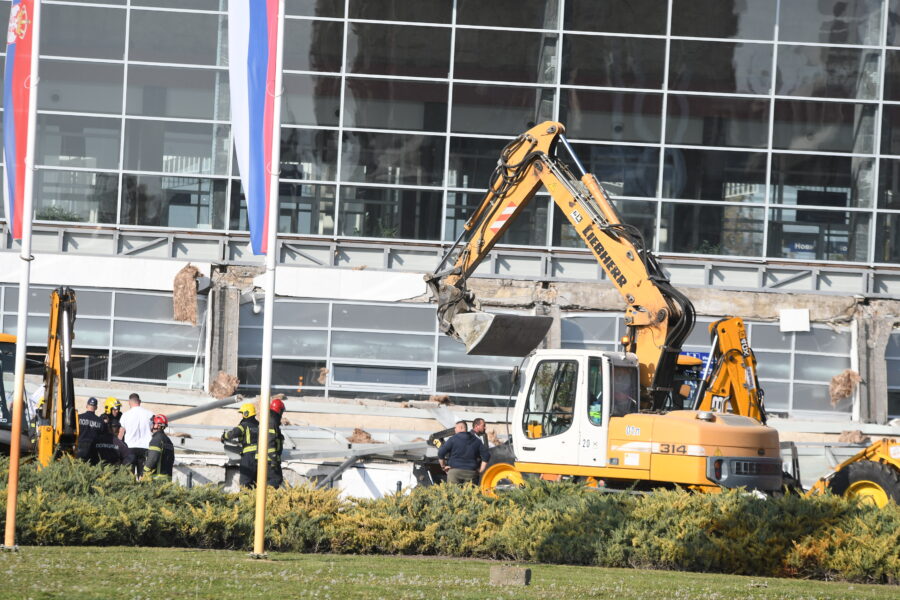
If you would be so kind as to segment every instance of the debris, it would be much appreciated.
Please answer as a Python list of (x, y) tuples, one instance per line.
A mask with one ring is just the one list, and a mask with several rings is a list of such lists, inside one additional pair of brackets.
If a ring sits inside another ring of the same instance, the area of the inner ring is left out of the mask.
[(437, 403), (443, 405), (447, 405), (451, 404), (449, 395), (432, 395), (429, 397), (429, 401)]
[(282, 417), (281, 424), (281, 426), (292, 426), (293, 424), (290, 420), (284, 417)]
[(412, 405), (408, 402), (404, 402), (401, 402), (399, 406), (402, 408), (408, 408)]
[(856, 386), (863, 380), (858, 373), (850, 369), (846, 369), (841, 373), (831, 378), (829, 389), (832, 406), (836, 405), (841, 400), (852, 397)]
[(195, 326), (197, 325), (197, 287), (196, 280), (200, 275), (200, 271), (189, 263), (176, 274), (173, 284), (173, 317), (175, 321), (188, 322)]
[(175, 432), (170, 435), (173, 437), (177, 437), (189, 439), (192, 439), (192, 435), (188, 433), (176, 432)]
[(842, 431), (838, 439), (838, 442), (851, 443), (855, 444), (868, 445), (871, 441), (869, 437), (864, 435), (861, 430), (846, 430)]
[(502, 444), (501, 440), (499, 438), (495, 429), (490, 429), (487, 433), (488, 437), (488, 441), (491, 446), (498, 446)]
[(210, 395), (218, 399), (223, 399), (233, 395), (239, 383), (238, 378), (223, 371), (220, 371), (210, 385)]
[(353, 267), (352, 270), (354, 270), (361, 271), (366, 269), (367, 267), (367, 265), (358, 265), (360, 266)]
[(347, 438), (348, 442), (353, 443), (375, 443), (372, 437), (369, 433), (362, 429), (358, 428), (354, 428), (353, 434)]
[(320, 367), (316, 382), (320, 385), (325, 385), (327, 381), (327, 374), (329, 373), (329, 369), (325, 367)]

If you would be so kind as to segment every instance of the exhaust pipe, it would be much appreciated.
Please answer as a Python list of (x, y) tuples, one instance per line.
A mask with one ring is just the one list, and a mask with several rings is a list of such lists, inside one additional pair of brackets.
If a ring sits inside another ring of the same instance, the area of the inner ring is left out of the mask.
[(465, 344), (468, 355), (482, 355), (520, 357), (526, 356), (542, 342), (553, 322), (553, 316), (526, 316), (503, 314), (494, 314), (478, 311), (456, 314), (450, 321), (457, 338)]

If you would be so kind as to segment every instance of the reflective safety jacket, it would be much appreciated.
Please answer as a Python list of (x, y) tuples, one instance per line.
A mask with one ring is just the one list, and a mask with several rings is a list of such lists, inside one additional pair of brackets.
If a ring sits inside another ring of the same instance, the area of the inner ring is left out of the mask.
[(222, 441), (232, 441), (241, 444), (241, 455), (253, 453), (254, 459), (258, 453), (259, 422), (255, 417), (251, 417), (242, 419), (237, 427), (225, 432), (222, 437)]
[(144, 465), (144, 477), (147, 478), (172, 480), (174, 460), (174, 446), (166, 434), (161, 430), (153, 433), (148, 449)]

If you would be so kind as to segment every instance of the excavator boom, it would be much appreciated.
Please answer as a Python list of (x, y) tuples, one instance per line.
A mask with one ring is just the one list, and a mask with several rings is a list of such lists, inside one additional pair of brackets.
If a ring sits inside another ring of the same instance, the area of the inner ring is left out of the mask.
[[(543, 185), (600, 264), (610, 281), (621, 293), (627, 304), (625, 321), (630, 333), (623, 342), (626, 350), (638, 355), (645, 406), (660, 410), (671, 393), (677, 359), (683, 342), (694, 325), (694, 309), (689, 300), (671, 285), (651, 252), (645, 247), (640, 231), (622, 221), (615, 207), (594, 176), (586, 172), (564, 136), (564, 126), (556, 122), (544, 122), (518, 137), (505, 147), (491, 180), (489, 191), (434, 274), (426, 278), (438, 302), (438, 315), (442, 331), (466, 344), (469, 353), (525, 356), (538, 345), (552, 324), (552, 318), (488, 314), (482, 311), (465, 282)], [(559, 143), (565, 147), (582, 174), (578, 179), (554, 153)], [(455, 262), (449, 269), (441, 270), (450, 257), (455, 255)]]

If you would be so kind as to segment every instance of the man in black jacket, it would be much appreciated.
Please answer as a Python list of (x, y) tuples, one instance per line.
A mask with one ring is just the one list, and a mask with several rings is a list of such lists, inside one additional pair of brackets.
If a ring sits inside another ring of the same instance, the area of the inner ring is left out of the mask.
[(239, 409), (242, 418), (238, 426), (222, 434), (222, 442), (229, 441), (240, 443), (241, 447), (241, 457), (239, 470), (241, 487), (253, 488), (256, 484), (259, 429), (259, 423), (256, 417), (256, 406), (252, 403), (243, 403)]
[(144, 479), (158, 479), (171, 481), (173, 473), (174, 457), (174, 446), (164, 431), (168, 424), (167, 416), (161, 414), (157, 414), (152, 417), (152, 425), (151, 429), (152, 435), (144, 465)]
[(95, 444), (97, 438), (106, 427), (105, 423), (96, 413), (98, 402), (96, 398), (92, 397), (87, 400), (86, 412), (79, 414), (79, 427), (76, 450), (76, 457), (82, 460), (88, 461), (92, 464), (96, 464), (100, 461)]
[[(474, 483), (480, 473), (486, 469), (489, 459), (489, 453), (487, 448), (477, 436), (468, 431), (465, 421), (456, 422), (455, 434), (441, 446), (438, 452), (438, 456), (441, 467), (447, 472), (447, 483)], [(447, 458), (449, 454), (449, 466)]]
[(269, 459), (267, 485), (277, 488), (283, 486), (283, 475), (281, 462), (282, 458), (284, 437), (281, 430), (281, 422), (285, 407), (281, 398), (275, 398), (271, 399), (270, 406), (269, 443), (268, 450)]

